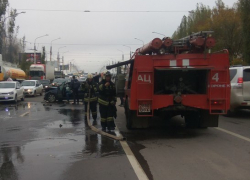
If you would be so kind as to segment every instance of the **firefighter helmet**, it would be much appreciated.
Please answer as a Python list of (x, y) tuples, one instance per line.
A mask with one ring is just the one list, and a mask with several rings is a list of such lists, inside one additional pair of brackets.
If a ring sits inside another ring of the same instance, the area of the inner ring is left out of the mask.
[(88, 79), (92, 79), (93, 77), (93, 76), (90, 72), (87, 76)]
[(105, 74), (105, 76), (110, 76), (111, 78), (111, 74), (108, 70)]

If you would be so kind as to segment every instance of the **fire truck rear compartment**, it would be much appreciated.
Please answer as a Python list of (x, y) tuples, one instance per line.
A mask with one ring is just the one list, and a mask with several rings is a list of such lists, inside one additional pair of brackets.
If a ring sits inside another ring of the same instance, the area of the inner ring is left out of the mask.
[(198, 70), (196, 69), (165, 69), (155, 69), (154, 74), (154, 94), (158, 95), (167, 94), (179, 94), (177, 95), (186, 94), (206, 94), (207, 92), (207, 86), (208, 82), (207, 81), (208, 73), (209, 71), (205, 69)]

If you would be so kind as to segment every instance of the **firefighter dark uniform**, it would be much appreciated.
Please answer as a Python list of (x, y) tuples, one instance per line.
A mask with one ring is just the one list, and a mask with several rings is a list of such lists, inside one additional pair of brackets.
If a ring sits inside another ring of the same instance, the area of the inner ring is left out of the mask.
[[(87, 120), (87, 110), (88, 102), (90, 102), (89, 110), (91, 111), (94, 121), (96, 121), (97, 117), (97, 95), (96, 97), (97, 89), (97, 84), (93, 81), (93, 77), (92, 74), (89, 74), (87, 79), (85, 83), (81, 85), (81, 90), (84, 91), (84, 95), (85, 113), (85, 120)], [(90, 112), (89, 113), (90, 115)]]
[(116, 101), (116, 92), (115, 85), (112, 81), (111, 83), (111, 75), (108, 71), (105, 75), (105, 78), (100, 82), (99, 87), (99, 96), (98, 100), (101, 119), (102, 130), (106, 130), (106, 126), (110, 132), (110, 130), (114, 130), (115, 126), (114, 122), (114, 118), (116, 115), (116, 109), (115, 105)]

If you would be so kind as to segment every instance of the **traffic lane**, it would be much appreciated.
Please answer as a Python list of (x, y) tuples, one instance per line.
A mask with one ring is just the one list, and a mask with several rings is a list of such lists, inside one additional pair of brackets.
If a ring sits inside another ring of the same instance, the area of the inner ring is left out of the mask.
[[(0, 156), (5, 158), (0, 163), (0, 175), (6, 179), (13, 177), (17, 177), (16, 179), (42, 179), (81, 179), (86, 176), (90, 179), (110, 179), (110, 175), (115, 179), (137, 179), (137, 178), (119, 142), (96, 134), (90, 130), (84, 120), (84, 110), (82, 105), (53, 104), (49, 106), (40, 102), (29, 102), (31, 111), (30, 113), (23, 117), (18, 116), (12, 117), (7, 121), (1, 121), (1, 126), (0, 139), (1, 147)], [(12, 131), (8, 131), (9, 126), (20, 127)], [(98, 115), (97, 127), (100, 127), (100, 118)]]
[(155, 119), (154, 127), (146, 130), (134, 130), (130, 131), (125, 128), (125, 123), (124, 108), (118, 108), (118, 116), (123, 118), (115, 120), (121, 132), (127, 139), (130, 147), (139, 162), (143, 168), (149, 179), (155, 179), (159, 180), (168, 178), (171, 179), (249, 179), (250, 175), (250, 143), (241, 139), (220, 131), (214, 128), (202, 129), (189, 129), (185, 128), (184, 120), (179, 116), (174, 118), (167, 124), (159, 119)]
[(235, 114), (228, 117), (222, 116), (220, 116), (219, 123), (219, 127), (233, 132), (249, 138), (250, 138), (250, 110), (241, 110)]

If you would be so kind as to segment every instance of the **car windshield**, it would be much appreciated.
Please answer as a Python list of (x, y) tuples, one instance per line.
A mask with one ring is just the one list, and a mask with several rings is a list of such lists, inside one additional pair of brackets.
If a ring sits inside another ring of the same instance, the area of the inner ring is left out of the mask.
[(22, 84), (22, 86), (35, 86), (35, 82), (33, 81), (23, 81)]
[(53, 83), (62, 83), (66, 81), (65, 79), (54, 79)]
[(50, 81), (48, 80), (40, 80), (41, 84), (45, 85), (49, 85), (50, 83)]
[(15, 83), (0, 83), (0, 88), (15, 88)]

